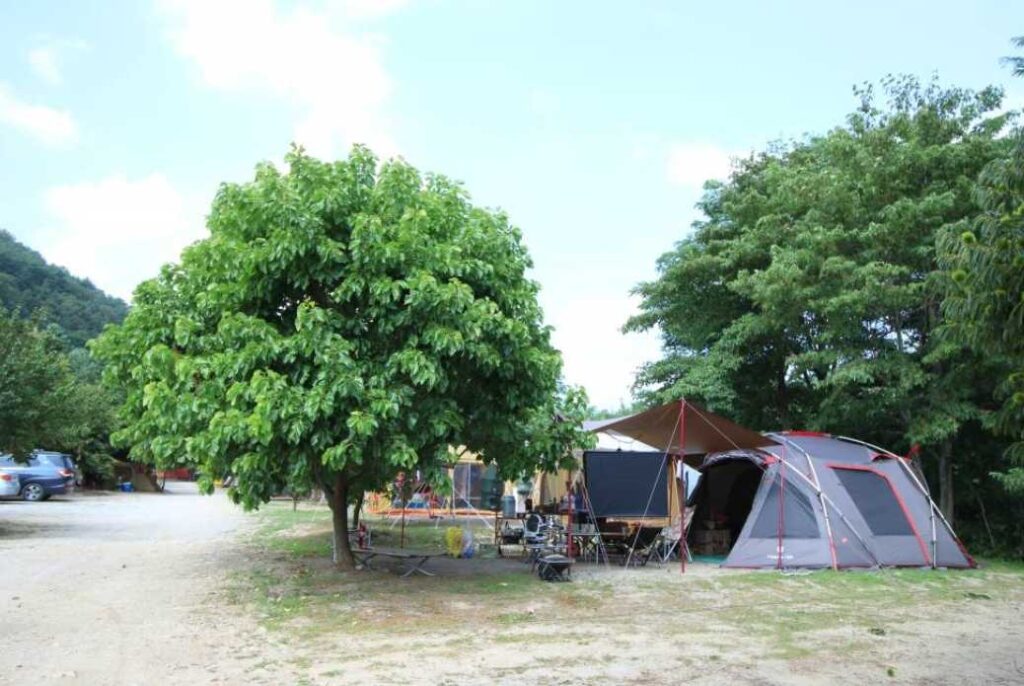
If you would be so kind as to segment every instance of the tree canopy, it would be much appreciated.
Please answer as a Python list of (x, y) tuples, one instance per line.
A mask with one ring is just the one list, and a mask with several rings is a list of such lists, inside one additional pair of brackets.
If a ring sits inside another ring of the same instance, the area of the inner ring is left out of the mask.
[(1013, 138), (1013, 148), (1007, 157), (995, 160), (981, 173), (975, 195), (983, 211), (979, 216), (962, 224), (962, 232), (951, 232), (945, 239), (945, 255), (954, 285), (944, 303), (948, 330), (953, 340), (962, 342), (986, 357), (999, 363), (1004, 370), (994, 390), (1000, 405), (985, 417), (989, 424), (1001, 435), (1009, 436), (1013, 441), (1005, 453), (1010, 460), (1009, 469), (996, 475), (1012, 491), (1024, 495), (1024, 131), (1017, 131)]
[(950, 282), (940, 263), (936, 243), (958, 223), (979, 213), (972, 188), (980, 170), (1007, 151), (1007, 114), (998, 114), (1002, 93), (993, 87), (977, 92), (899, 77), (883, 81), (884, 105), (870, 86), (856, 90), (861, 102), (842, 127), (739, 160), (728, 183), (709, 183), (699, 206), (706, 218), (696, 223), (692, 234), (659, 260), (659, 278), (636, 288), (643, 299), (641, 313), (629, 322), (627, 329), (661, 328), (666, 356), (642, 370), (637, 386), (650, 396), (689, 396), (754, 427), (818, 429), (851, 434), (904, 450), (917, 442), (938, 459), (943, 509), (952, 513), (953, 440), (978, 419), (993, 382), (992, 362), (938, 336), (942, 321), (940, 307)]
[(83, 371), (93, 365), (84, 349), (78, 349), (69, 354), (65, 352), (63, 342), (51, 327), (42, 326), (37, 319), (26, 319), (0, 309), (0, 453), (10, 453), (22, 459), (35, 449), (66, 450), (78, 456), (88, 476), (94, 476), (101, 466), (99, 462), (105, 436), (113, 425), (114, 402), (109, 392), (98, 385), (98, 379)]
[(134, 458), (163, 466), (191, 463), (209, 477), (233, 475), (232, 498), (249, 508), (257, 507), (285, 484), (314, 484), (322, 488), (334, 512), (336, 563), (351, 566), (345, 506), (364, 490), (380, 489), (400, 471), (415, 470), (435, 479), (450, 461), (450, 446), (465, 446), (510, 477), (562, 462), (583, 439), (579, 426), (587, 405), (581, 390), (558, 388), (562, 360), (552, 345), (537, 302), (538, 286), (526, 277), (531, 263), (520, 234), (502, 213), (474, 207), (462, 187), (440, 175), (422, 175), (403, 161), (379, 162), (369, 150), (357, 146), (345, 160), (326, 164), (295, 149), (286, 157), (287, 173), (262, 163), (251, 183), (222, 185), (208, 217), (210, 237), (186, 249), (179, 264), (165, 267), (158, 278), (139, 285), (126, 322), (102, 334), (92, 349), (107, 364), (106, 379), (126, 389), (125, 428), (115, 438), (129, 447)]

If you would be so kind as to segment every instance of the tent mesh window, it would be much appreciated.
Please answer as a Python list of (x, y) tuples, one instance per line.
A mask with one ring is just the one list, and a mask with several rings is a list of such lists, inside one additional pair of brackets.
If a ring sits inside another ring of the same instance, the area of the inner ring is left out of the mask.
[(860, 512), (872, 533), (879, 536), (906, 536), (913, 535), (913, 531), (899, 502), (889, 482), (881, 475), (872, 471), (848, 469), (833, 467), (836, 475)]
[(783, 527), (783, 538), (798, 539), (821, 538), (815, 512), (808, 497), (790, 481), (786, 481), (784, 491), (780, 485), (781, 477), (776, 477), (771, 486), (749, 536), (753, 538), (775, 538), (779, 537), (780, 517), (780, 495), (782, 495), (782, 512), (781, 523)]

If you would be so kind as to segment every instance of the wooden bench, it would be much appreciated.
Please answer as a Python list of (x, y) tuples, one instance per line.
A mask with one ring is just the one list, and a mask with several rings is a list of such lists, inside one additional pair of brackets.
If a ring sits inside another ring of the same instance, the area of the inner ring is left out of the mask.
[(432, 559), (446, 554), (439, 552), (423, 552), (400, 550), (389, 550), (366, 548), (351, 551), (357, 562), (367, 569), (373, 569), (370, 562), (377, 557), (401, 560), (407, 570), (400, 576), (404, 578), (416, 573), (428, 576), (434, 576), (434, 574), (422, 568)]

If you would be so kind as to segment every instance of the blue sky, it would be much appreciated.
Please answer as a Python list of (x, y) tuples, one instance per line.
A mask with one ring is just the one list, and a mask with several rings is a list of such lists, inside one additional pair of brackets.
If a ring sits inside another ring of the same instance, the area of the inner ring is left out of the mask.
[(305, 2), (171, 0), (92, 3), (0, 0), (0, 225), (47, 257), (122, 298), (205, 232), (202, 218), (219, 182), (246, 180), (258, 160), (280, 160), (292, 140), (323, 157), (342, 156), (354, 140), (464, 182), (478, 204), (505, 209), (524, 233), (569, 382), (585, 384), (595, 405), (611, 407), (628, 398), (635, 369), (659, 354), (656, 334), (623, 336), (618, 329), (637, 304), (628, 293), (637, 282), (655, 277), (655, 260), (688, 232), (703, 179), (726, 175), (730, 156), (840, 124), (856, 103), (850, 86), (892, 73), (938, 74), (944, 83), (976, 88), (1003, 84), (1012, 107), (1024, 106), (1024, 81), (1014, 80), (999, 62), (1013, 35), (1024, 34), (1024, 4), (1007, 0), (870, 2), (509, 2), (422, 0), (360, 0)]

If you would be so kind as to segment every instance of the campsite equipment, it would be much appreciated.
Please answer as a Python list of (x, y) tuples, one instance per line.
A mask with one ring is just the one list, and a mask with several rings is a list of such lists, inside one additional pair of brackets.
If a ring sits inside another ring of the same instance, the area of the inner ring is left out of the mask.
[(461, 528), (457, 527), (448, 527), (445, 532), (445, 547), (448, 555), (454, 558), (459, 557), (463, 547), (463, 533)]
[(566, 556), (558, 554), (548, 554), (537, 559), (537, 570), (539, 578), (546, 581), (569, 581), (573, 560)]
[(461, 557), (466, 558), (471, 558), (475, 552), (475, 547), (473, 534), (471, 530), (467, 528), (461, 530)]
[(667, 482), (666, 455), (660, 452), (612, 451), (585, 451), (583, 460), (586, 489), (589, 497), (591, 514), (595, 517), (667, 517), (669, 513), (669, 493)]
[(503, 517), (512, 518), (516, 517), (516, 499), (514, 495), (506, 495), (502, 497), (501, 504), (501, 512)]
[(783, 432), (769, 434), (778, 444), (757, 450), (731, 450), (708, 455), (701, 466), (702, 478), (691, 502), (697, 510), (689, 538), (696, 554), (727, 555), (723, 566), (746, 568), (833, 568), (899, 566), (946, 567), (972, 567), (976, 565), (938, 510), (914, 465), (902, 457), (851, 439), (810, 432)]
[[(724, 566), (754, 568), (832, 568), (898, 566), (971, 567), (976, 565), (932, 499), (917, 462), (855, 439), (811, 432), (786, 432), (758, 434), (683, 399), (625, 417), (589, 424), (588, 431), (622, 435), (662, 450), (665, 462), (675, 467), (674, 491), (678, 513), (672, 517), (682, 523), (680, 566), (684, 572), (690, 543), (707, 555), (728, 551)], [(684, 463), (700, 468), (699, 482), (688, 499), (677, 495), (689, 492)], [(652, 475), (649, 480), (652, 495), (659, 490)]]

